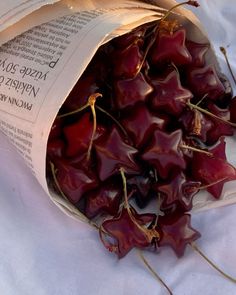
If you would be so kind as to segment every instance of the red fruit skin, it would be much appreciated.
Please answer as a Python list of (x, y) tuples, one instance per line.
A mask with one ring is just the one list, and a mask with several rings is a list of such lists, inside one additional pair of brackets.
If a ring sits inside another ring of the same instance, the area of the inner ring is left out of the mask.
[(161, 34), (160, 35), (156, 40), (153, 45), (150, 55), (151, 61), (152, 64), (156, 65), (164, 63), (172, 62), (177, 66), (179, 66), (189, 64), (193, 61), (191, 55), (185, 45), (186, 33), (185, 29), (181, 29), (171, 34), (166, 32)]
[(62, 158), (64, 154), (65, 145), (63, 140), (59, 139), (53, 139), (49, 141), (48, 140), (47, 149), (47, 154), (52, 161), (56, 158)]
[(78, 203), (84, 194), (90, 190), (95, 189), (99, 183), (94, 173), (88, 170), (74, 168), (71, 164), (66, 161), (61, 159), (61, 160), (57, 159), (55, 162), (55, 166), (57, 171), (56, 177), (61, 189), (69, 200), (74, 204)]
[(219, 99), (225, 94), (225, 90), (224, 86), (220, 80), (214, 66), (210, 65), (203, 68), (192, 68), (187, 71), (187, 86), (191, 91), (194, 95), (200, 99), (205, 95), (207, 94), (207, 98), (211, 100), (215, 101)]
[[(236, 169), (225, 160), (219, 157), (215, 156), (211, 157), (205, 154), (195, 153), (192, 160), (191, 173), (193, 177), (196, 181), (200, 181), (204, 185), (208, 185), (213, 183), (219, 180), (226, 178), (224, 181), (207, 189), (216, 199), (220, 198), (222, 192), (223, 184), (228, 181), (236, 179)], [(214, 149), (213, 152), (214, 155)]]
[(114, 183), (105, 183), (107, 184), (102, 184), (98, 189), (88, 192), (85, 196), (86, 204), (85, 209), (85, 213), (87, 217), (91, 219), (101, 214), (106, 213), (113, 216), (117, 214), (119, 209), (120, 203), (123, 195), (123, 191)]
[(145, 101), (153, 90), (153, 88), (147, 81), (142, 73), (138, 73), (136, 77), (134, 78), (129, 79), (119, 80), (114, 83), (114, 96), (116, 105), (118, 109), (123, 109), (128, 107), (132, 107), (139, 102), (145, 102)]
[(146, 148), (141, 156), (143, 160), (147, 162), (155, 168), (159, 176), (164, 179), (167, 179), (169, 175), (173, 172), (173, 169), (178, 169), (182, 170), (186, 168), (186, 163), (183, 157), (183, 153), (179, 147), (182, 139), (182, 130), (177, 130), (169, 134), (166, 133), (159, 130), (155, 130), (153, 137), (149, 144)]
[[(211, 118), (209, 119), (213, 122), (213, 126), (207, 133), (207, 144), (210, 145), (214, 144), (219, 140), (221, 136), (231, 136), (234, 134), (234, 130), (232, 126), (219, 120), (220, 119)], [(212, 102), (208, 102), (207, 107), (209, 111), (219, 117), (227, 121), (231, 120), (230, 119), (230, 114), (229, 109), (222, 109), (218, 107)]]
[(90, 75), (86, 76), (86, 75), (80, 78), (73, 89), (72, 90), (66, 100), (63, 106), (63, 113), (69, 112), (78, 109), (86, 104), (90, 95), (100, 92), (99, 86), (98, 86), (94, 75)]
[(126, 127), (125, 128), (132, 141), (133, 142), (135, 147), (139, 149), (141, 148), (148, 142), (152, 135), (155, 129), (157, 129), (164, 130), (168, 122), (168, 118), (164, 116), (160, 117), (152, 115), (144, 104), (137, 104), (132, 110), (132, 112), (128, 112), (126, 116), (121, 119), (121, 124)]
[[(124, 257), (129, 251), (135, 247), (143, 249), (149, 246), (150, 242), (149, 238), (144, 231), (142, 231), (138, 225), (134, 222), (128, 213), (127, 209), (123, 207), (121, 213), (116, 217), (109, 220), (105, 220), (102, 224), (102, 228), (112, 236), (117, 242), (117, 249), (116, 253), (120, 259), (121, 258)], [(154, 219), (154, 214), (139, 214), (133, 209), (131, 210), (133, 217), (139, 225), (143, 225), (152, 222)]]
[(115, 127), (113, 127), (110, 133), (94, 142), (94, 146), (96, 151), (97, 163), (99, 177), (101, 181), (105, 181), (108, 178), (113, 175), (120, 174), (119, 168), (123, 167), (127, 175), (136, 175), (140, 173), (140, 168), (136, 162), (134, 157), (138, 154), (138, 150), (133, 147), (125, 142)]
[[(70, 125), (67, 125), (63, 130), (64, 135), (67, 143), (66, 154), (69, 157), (73, 157), (78, 155), (82, 155), (88, 151), (89, 146), (91, 139), (93, 131), (93, 122), (91, 118), (91, 114), (90, 113), (86, 113), (82, 115), (82, 116), (78, 121)], [(95, 140), (104, 134), (106, 131), (105, 127), (98, 125), (96, 129), (96, 132), (94, 140)]]
[(117, 78), (125, 79), (129, 79), (134, 78), (137, 74), (142, 64), (143, 57), (140, 51), (139, 45), (133, 44), (126, 48), (121, 51), (118, 51), (114, 53), (113, 60), (113, 75)]
[(207, 135), (209, 131), (213, 129), (214, 124), (209, 117), (203, 114), (197, 110), (187, 110), (180, 116), (179, 121), (184, 129), (187, 136), (193, 136), (199, 138), (204, 144), (207, 140)]
[(161, 230), (161, 237), (159, 242), (159, 246), (170, 246), (175, 252), (178, 257), (183, 256), (185, 251), (186, 246), (197, 239), (201, 236), (199, 232), (192, 228), (190, 224), (191, 216), (188, 214), (182, 214), (176, 213), (171, 215), (161, 216), (158, 219), (158, 226)]
[(170, 72), (161, 77), (152, 79), (152, 84), (155, 90), (153, 94), (150, 99), (151, 103), (151, 109), (158, 111), (162, 111), (169, 114), (174, 116), (179, 117), (186, 107), (186, 103), (191, 100), (193, 96), (191, 92), (187, 89), (183, 88), (180, 82), (179, 74), (174, 70)]
[(210, 47), (210, 44), (202, 44), (193, 42), (188, 40), (187, 42), (186, 40), (186, 46), (192, 57), (192, 61), (190, 65), (193, 67), (204, 67), (205, 65), (205, 56), (207, 52)]

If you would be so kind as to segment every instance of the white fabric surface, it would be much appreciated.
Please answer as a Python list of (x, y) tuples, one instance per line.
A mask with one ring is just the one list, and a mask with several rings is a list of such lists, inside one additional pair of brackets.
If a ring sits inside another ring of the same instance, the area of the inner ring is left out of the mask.
[[(0, 134), (0, 155), (1, 159), (0, 182), (0, 295), (132, 295), (163, 295), (167, 294), (166, 290), (157, 282), (144, 266), (138, 257), (137, 252), (133, 251), (123, 259), (119, 260), (112, 254), (107, 252), (100, 241), (97, 232), (81, 222), (74, 221), (59, 210), (48, 198), (28, 169), (4, 136)], [(173, 291), (174, 295), (231, 295), (236, 294), (236, 285), (228, 281), (211, 268), (202, 258), (189, 247), (184, 257), (180, 259), (176, 258), (172, 250), (165, 249), (158, 255), (150, 253), (145, 254), (154, 268)], [(202, 212), (193, 215), (193, 226), (202, 233), (202, 238), (197, 241), (198, 246), (213, 260), (227, 272), (236, 277), (236, 205), (229, 206)], [(236, 73), (236, 58), (234, 54), (236, 50), (235, 32), (236, 0), (221, 1), (201, 0), (201, 7), (195, 11), (203, 21), (215, 45), (223, 66), (223, 72), (228, 73), (218, 49), (219, 45), (230, 46), (227, 50)]]

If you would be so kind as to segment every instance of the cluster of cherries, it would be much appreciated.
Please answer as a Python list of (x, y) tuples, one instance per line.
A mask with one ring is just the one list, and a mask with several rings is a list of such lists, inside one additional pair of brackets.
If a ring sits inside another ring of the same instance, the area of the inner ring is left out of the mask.
[(200, 237), (200, 233), (191, 226), (191, 211), (193, 199), (199, 190), (207, 190), (215, 199), (219, 199), (225, 182), (236, 178), (236, 170), (226, 160), (224, 136), (233, 136), (236, 119), (236, 101), (232, 96), (232, 89), (227, 79), (217, 71), (213, 64), (207, 64), (207, 56), (210, 45), (197, 43), (187, 39), (185, 29), (175, 21), (165, 20), (144, 25), (129, 33), (114, 39), (100, 48), (77, 83), (62, 107), (52, 127), (47, 148), (47, 174), (49, 183), (54, 189), (73, 204), (90, 220), (98, 226), (101, 239), (106, 247), (120, 258), (126, 255), (134, 247), (142, 249), (155, 249), (166, 245), (171, 247), (179, 257), (183, 255), (187, 244), (191, 243)]

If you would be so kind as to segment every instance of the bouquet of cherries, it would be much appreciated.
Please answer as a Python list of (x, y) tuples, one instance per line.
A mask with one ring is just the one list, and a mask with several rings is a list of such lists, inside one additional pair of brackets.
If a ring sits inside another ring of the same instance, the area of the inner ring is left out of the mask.
[[(236, 100), (233, 96), (230, 84), (226, 77), (217, 71), (214, 65), (208, 63), (206, 58), (210, 45), (193, 42), (186, 37), (186, 30), (179, 22), (166, 16), (159, 21), (145, 24), (122, 36), (116, 38), (100, 47), (60, 110), (53, 124), (47, 145), (47, 178), (51, 188), (75, 206), (99, 231), (101, 240), (107, 249), (122, 258), (133, 248), (146, 249), (157, 249), (169, 245), (179, 257), (183, 255), (187, 244), (191, 243), (200, 237), (200, 233), (191, 226), (191, 211), (194, 199), (200, 190), (207, 190), (216, 200), (220, 198), (225, 182), (236, 179), (236, 169), (227, 162), (225, 150), (225, 136), (232, 136), (236, 125)], [(189, 1), (196, 6), (196, 1)]]

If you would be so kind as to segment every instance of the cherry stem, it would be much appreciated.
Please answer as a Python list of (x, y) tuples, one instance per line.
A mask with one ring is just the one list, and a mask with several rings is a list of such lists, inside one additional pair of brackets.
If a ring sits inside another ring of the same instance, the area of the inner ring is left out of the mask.
[[(56, 170), (54, 165), (50, 160), (50, 166), (53, 179), (54, 182), (60, 194), (66, 201), (70, 202), (62, 190), (58, 182), (56, 175)], [(83, 221), (95, 228), (98, 229), (99, 229), (99, 226), (95, 223), (87, 218), (82, 212), (77, 209), (79, 213), (80, 218), (84, 220)]]
[(168, 11), (163, 17), (161, 20), (162, 21), (164, 21), (173, 11), (174, 10), (179, 7), (185, 5), (189, 5), (193, 6), (198, 7), (199, 5), (197, 1), (184, 1), (186, 2), (179, 3), (174, 6), (168, 10)]
[(148, 269), (153, 275), (167, 290), (169, 294), (169, 295), (173, 295), (172, 291), (169, 288), (166, 284), (156, 272), (151, 266), (147, 260), (144, 256), (142, 252), (142, 251), (139, 250), (138, 253), (140, 258), (145, 265)]
[(208, 93), (207, 93), (200, 99), (201, 100), (197, 102), (196, 105), (197, 106), (199, 106), (208, 95)]
[(88, 107), (90, 106), (89, 102), (88, 102), (83, 106), (82, 107), (70, 112), (60, 115), (56, 116), (59, 118), (63, 118), (71, 115), (73, 115), (83, 111), (84, 110)]
[(190, 103), (192, 102), (188, 102), (186, 103), (190, 109), (196, 109), (205, 114), (209, 116), (219, 120), (223, 122), (224, 123), (231, 125), (232, 127), (236, 127), (236, 123), (234, 123), (232, 122), (219, 117), (212, 113), (202, 108), (197, 105)]
[(130, 206), (128, 200), (127, 187), (127, 183), (125, 175), (125, 169), (122, 167), (121, 166), (119, 170), (122, 178), (123, 185), (124, 199), (124, 207), (127, 211), (130, 218), (135, 225), (146, 235), (148, 240), (151, 242), (154, 237), (158, 238), (159, 240), (160, 236), (159, 233), (154, 229), (148, 229), (145, 227), (139, 224), (133, 215), (132, 210), (131, 212)]
[(95, 108), (96, 106), (96, 110), (97, 109), (105, 114), (109, 117), (116, 123), (121, 130), (127, 139), (128, 138), (129, 138), (127, 133), (123, 126), (119, 123), (119, 121), (105, 110), (99, 106), (96, 105)]
[(93, 144), (94, 139), (95, 137), (97, 126), (97, 121), (95, 107), (96, 100), (97, 98), (103, 96), (99, 93), (95, 93), (90, 96), (88, 100), (88, 103), (91, 109), (93, 117), (93, 129), (89, 145), (87, 153), (87, 157), (86, 158), (88, 162), (91, 156), (91, 152)]
[(190, 244), (193, 249), (194, 250), (203, 258), (217, 271), (227, 279), (234, 283), (236, 283), (236, 278), (234, 278), (231, 276), (227, 274), (223, 271), (210, 260), (197, 246), (195, 243), (190, 243)]
[(213, 154), (207, 151), (200, 149), (190, 146), (186, 145), (180, 145), (179, 147), (183, 149), (187, 149), (192, 151), (205, 154), (212, 157), (213, 155)]
[(228, 179), (228, 177), (227, 177), (220, 179), (212, 183), (202, 186), (198, 187), (199, 190), (202, 190), (215, 185)]
[(228, 58), (226, 49), (224, 47), (220, 47), (220, 50), (224, 56), (226, 62), (231, 75), (233, 80), (236, 86), (236, 79), (231, 67), (230, 63)]

